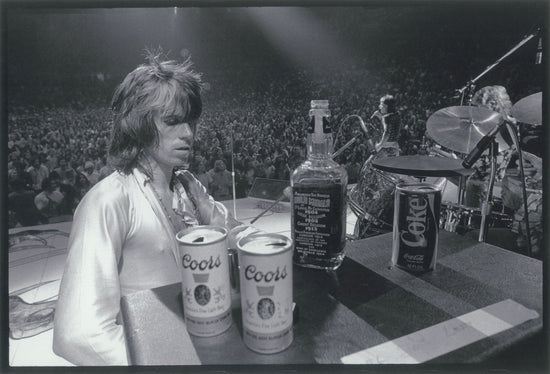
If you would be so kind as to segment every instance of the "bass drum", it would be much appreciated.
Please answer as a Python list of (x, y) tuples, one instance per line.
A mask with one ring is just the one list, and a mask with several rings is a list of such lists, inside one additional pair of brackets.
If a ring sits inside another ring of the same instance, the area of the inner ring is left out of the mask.
[(394, 197), (395, 187), (400, 183), (415, 183), (422, 182), (434, 185), (442, 190), (446, 187), (446, 178), (420, 178), (406, 175), (390, 173), (377, 169), (372, 166), (372, 158), (366, 161), (361, 170), (358, 182), (348, 193), (348, 204), (353, 213), (357, 216), (357, 220), (354, 229), (353, 239), (361, 239), (392, 231), (393, 226), (394, 206)]

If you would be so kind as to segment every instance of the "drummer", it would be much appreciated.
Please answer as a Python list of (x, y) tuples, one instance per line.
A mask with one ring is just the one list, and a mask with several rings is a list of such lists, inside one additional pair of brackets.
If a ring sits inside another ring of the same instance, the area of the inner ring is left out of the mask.
[[(466, 185), (465, 200), (464, 202), (466, 206), (480, 208), (485, 200), (487, 195), (487, 188), (489, 183), (491, 162), (490, 158), (487, 154), (483, 154), (473, 166), (474, 173), (468, 179)], [(512, 103), (506, 90), (503, 86), (495, 85), (483, 87), (475, 93), (472, 99), (472, 104), (477, 106), (486, 108), (498, 113), (507, 121), (515, 122), (511, 116)], [(497, 156), (496, 183), (501, 182), (509, 163), (514, 150), (512, 146), (499, 152)], [(507, 130), (504, 126), (500, 133), (505, 141), (511, 146), (513, 142)]]

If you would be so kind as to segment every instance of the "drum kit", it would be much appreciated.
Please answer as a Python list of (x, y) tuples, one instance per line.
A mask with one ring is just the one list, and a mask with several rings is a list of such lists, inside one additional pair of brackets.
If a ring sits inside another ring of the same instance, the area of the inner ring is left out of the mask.
[[(419, 181), (437, 184), (445, 190), (448, 180), (458, 180), (457, 196), (449, 198), (449, 194), (442, 193), (443, 198), (440, 217), (440, 229), (452, 232), (463, 233), (473, 230), (485, 231), (490, 227), (503, 227), (510, 228), (512, 224), (512, 215), (505, 213), (502, 201), (490, 194), (490, 208), (466, 206), (463, 202), (467, 177), (474, 173), (474, 170), (463, 165), (463, 159), (475, 149), (483, 138), (502, 124), (504, 120), (500, 114), (486, 108), (473, 106), (453, 106), (436, 111), (428, 118), (426, 126), (426, 135), (448, 151), (436, 152), (426, 155), (387, 157), (373, 160), (372, 165), (385, 182), (383, 189), (393, 189), (398, 183), (406, 181)], [(538, 126), (542, 124), (542, 93), (536, 93), (517, 102), (513, 107), (511, 112), (518, 122)], [(360, 203), (352, 193), (349, 199), (351, 209), (358, 218), (355, 232), (357, 237), (359, 231), (357, 226), (362, 220), (377, 224), (373, 226), (381, 227), (378, 212), (369, 208), (378, 204)], [(501, 151), (511, 147), (498, 132), (492, 138)], [(391, 222), (383, 222), (387, 231), (391, 231)], [(498, 207), (500, 202), (501, 211), (490, 209), (494, 206)], [(485, 236), (480, 234), (480, 241), (485, 241)]]

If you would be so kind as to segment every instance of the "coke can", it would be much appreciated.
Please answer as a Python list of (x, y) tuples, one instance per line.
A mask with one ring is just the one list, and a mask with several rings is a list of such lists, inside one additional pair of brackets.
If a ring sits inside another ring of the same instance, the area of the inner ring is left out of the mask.
[(439, 221), (441, 201), (441, 189), (434, 185), (425, 183), (401, 183), (396, 186), (395, 195), (392, 252), (392, 264), (407, 271), (416, 272), (426, 272), (435, 269), (437, 256)]
[(217, 335), (227, 330), (232, 325), (231, 304), (231, 295), (229, 275), (229, 262), (227, 248), (227, 231), (224, 227), (210, 226), (196, 226), (180, 231), (176, 236), (178, 241), (181, 264), (182, 284), (182, 292), (184, 315), (187, 330), (192, 335), (205, 337)]
[(240, 269), (240, 284), (243, 330), (243, 340), (246, 346), (255, 352), (267, 354), (280, 352), (290, 346), (293, 340), (293, 313), (292, 309), (293, 299), (292, 246), (290, 238), (279, 234), (262, 233), (248, 236), (243, 238), (237, 243)]

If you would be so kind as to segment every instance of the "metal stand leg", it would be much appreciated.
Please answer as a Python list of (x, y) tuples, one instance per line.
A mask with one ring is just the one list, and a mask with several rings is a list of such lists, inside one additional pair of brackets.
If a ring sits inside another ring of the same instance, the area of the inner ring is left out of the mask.
[(460, 176), (459, 181), (458, 191), (457, 204), (460, 206), (464, 205), (463, 204), (464, 196), (466, 187), (466, 183), (467, 177), (465, 176)]
[(519, 129), (515, 132), (511, 125), (507, 123), (507, 127), (509, 134), (510, 134), (515, 145), (518, 153), (519, 173), (520, 180), (522, 181), (522, 194), (524, 213), (524, 217), (525, 229), (527, 244), (527, 254), (530, 258), (532, 255), (532, 249), (530, 228), (528, 208), (527, 199), (527, 190), (524, 171), (523, 164), (523, 158), (519, 138)]
[(478, 240), (480, 242), (485, 242), (486, 240), (487, 232), (489, 228), (489, 218), (492, 212), (493, 198), (493, 192), (494, 182), (496, 175), (497, 156), (498, 150), (498, 143), (493, 140), (490, 149), (491, 169), (490, 174), (489, 185), (487, 189), (487, 194), (485, 200), (482, 204), (481, 209), (481, 222), (479, 235)]

